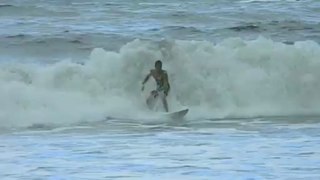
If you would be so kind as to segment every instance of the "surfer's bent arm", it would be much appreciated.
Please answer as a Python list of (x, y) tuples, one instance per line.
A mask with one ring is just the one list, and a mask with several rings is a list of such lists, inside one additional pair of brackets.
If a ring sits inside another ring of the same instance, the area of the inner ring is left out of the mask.
[(144, 89), (144, 85), (149, 79), (151, 75), (151, 71), (145, 78), (143, 82), (142, 83), (142, 90), (141, 88), (142, 92)]
[(143, 86), (149, 79), (151, 75), (151, 73), (149, 73), (145, 78), (143, 82), (142, 83)]

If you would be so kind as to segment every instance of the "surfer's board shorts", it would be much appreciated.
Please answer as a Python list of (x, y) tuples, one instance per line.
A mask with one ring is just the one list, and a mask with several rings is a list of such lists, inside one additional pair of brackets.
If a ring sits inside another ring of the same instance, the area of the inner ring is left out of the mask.
[(166, 96), (168, 96), (168, 94), (170, 87), (166, 88), (166, 89), (163, 87), (158, 87), (157, 90), (153, 90), (156, 91), (161, 94), (162, 93)]
[(168, 95), (164, 92), (166, 91), (160, 91), (155, 90), (151, 91), (149, 96), (146, 101), (147, 105), (148, 105), (149, 109), (154, 109), (155, 105), (155, 103), (160, 99), (156, 99), (158, 98), (162, 99), (162, 98), (167, 96)]
[(151, 98), (155, 99), (159, 96), (162, 97), (166, 94), (162, 91), (160, 91), (154, 90), (150, 92), (149, 98)]

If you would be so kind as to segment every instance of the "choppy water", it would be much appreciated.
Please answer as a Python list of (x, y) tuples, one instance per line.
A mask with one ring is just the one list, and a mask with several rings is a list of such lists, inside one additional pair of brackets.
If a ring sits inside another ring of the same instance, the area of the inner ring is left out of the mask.
[(165, 178), (172, 179), (314, 179), (320, 179), (319, 171), (320, 155), (319, 118), (290, 118), (225, 120), (211, 120), (196, 122), (180, 122), (173, 125), (169, 123), (154, 125), (143, 124), (139, 123), (109, 122), (102, 123), (96, 126), (80, 126), (69, 128), (58, 128), (50, 130), (32, 130), (10, 134), (5, 134), (1, 136), (0, 174), (3, 179), (161, 179)]
[(320, 6), (318, 0), (308, 0), (300, 1), (290, 0), (280, 1), (270, 0), (256, 1), (252, 0), (186, 1), (164, 1), (160, 2), (146, 1), (98, 1), (67, 1), (61, 0), (47, 1), (37, 0), (11, 1), (3, 0), (0, 5), (1, 51), (2, 57), (23, 56), (31, 60), (36, 57), (43, 61), (55, 61), (66, 58), (85, 59), (92, 48), (101, 47), (111, 50), (117, 50), (125, 43), (137, 38), (152, 40), (170, 39), (203, 40), (218, 42), (229, 37), (240, 37), (251, 39), (261, 35), (279, 41), (291, 43), (298, 40), (312, 40), (319, 42), (319, 17)]
[[(142, 1), (87, 1), (1, 0), (0, 5), (0, 138), (0, 179), (211, 179), (320, 179), (320, 138), (319, 133), (320, 109), (320, 58), (320, 2), (316, 0), (295, 1), (291, 0), (274, 0), (164, 1), (160, 2)], [(191, 110), (183, 120), (175, 121), (166, 119), (158, 113), (148, 112), (143, 100), (155, 83), (147, 84), (146, 91), (141, 93), (140, 83), (156, 59), (161, 59), (168, 73), (172, 89), (168, 98), (171, 111), (187, 107)]]

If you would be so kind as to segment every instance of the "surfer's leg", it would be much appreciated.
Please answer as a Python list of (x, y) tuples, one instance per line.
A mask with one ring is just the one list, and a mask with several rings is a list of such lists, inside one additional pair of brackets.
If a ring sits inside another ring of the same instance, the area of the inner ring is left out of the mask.
[(163, 97), (162, 99), (164, 107), (167, 113), (168, 111), (169, 113), (168, 106), (167, 102), (166, 97)]
[(152, 103), (153, 97), (151, 93), (150, 94), (146, 100), (146, 103), (149, 109), (150, 109), (154, 108), (152, 107)]
[(154, 108), (155, 104), (156, 97), (158, 96), (158, 92), (156, 90), (152, 90), (154, 91), (151, 91), (149, 96), (146, 101), (146, 103), (148, 106), (148, 108), (152, 110)]
[(146, 103), (149, 109), (152, 109), (152, 102), (150, 101), (152, 101), (150, 97), (151, 96), (149, 96), (146, 101)]
[(166, 98), (166, 96), (167, 94), (163, 92), (161, 92), (161, 97), (164, 108), (166, 112), (169, 112), (168, 108), (168, 104)]

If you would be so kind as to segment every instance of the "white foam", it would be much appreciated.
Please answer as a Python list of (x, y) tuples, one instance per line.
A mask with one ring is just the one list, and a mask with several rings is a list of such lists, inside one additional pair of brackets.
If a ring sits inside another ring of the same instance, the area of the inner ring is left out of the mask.
[(0, 127), (30, 126), (35, 123), (54, 124), (76, 123), (80, 121), (101, 120), (107, 116), (122, 117), (141, 117), (149, 113), (144, 103), (144, 98), (155, 84), (152, 79), (147, 86), (145, 92), (141, 93), (141, 83), (146, 74), (157, 59), (163, 60), (163, 66), (168, 72), (171, 85), (171, 91), (168, 98), (171, 109), (178, 109), (185, 105), (190, 108), (189, 117), (208, 117), (212, 116), (221, 117), (233, 115), (247, 116), (310, 113), (318, 113), (320, 105), (320, 83), (316, 80), (320, 78), (320, 45), (312, 41), (297, 42), (293, 45), (288, 45), (260, 37), (252, 41), (247, 41), (235, 38), (229, 39), (215, 45), (209, 42), (187, 41), (177, 41), (161, 43), (155, 43), (136, 40), (129, 43), (122, 47), (119, 52), (108, 52), (98, 48), (93, 50), (87, 62), (82, 65), (67, 61), (62, 61), (52, 65), (18, 64), (1, 64), (0, 69)]

